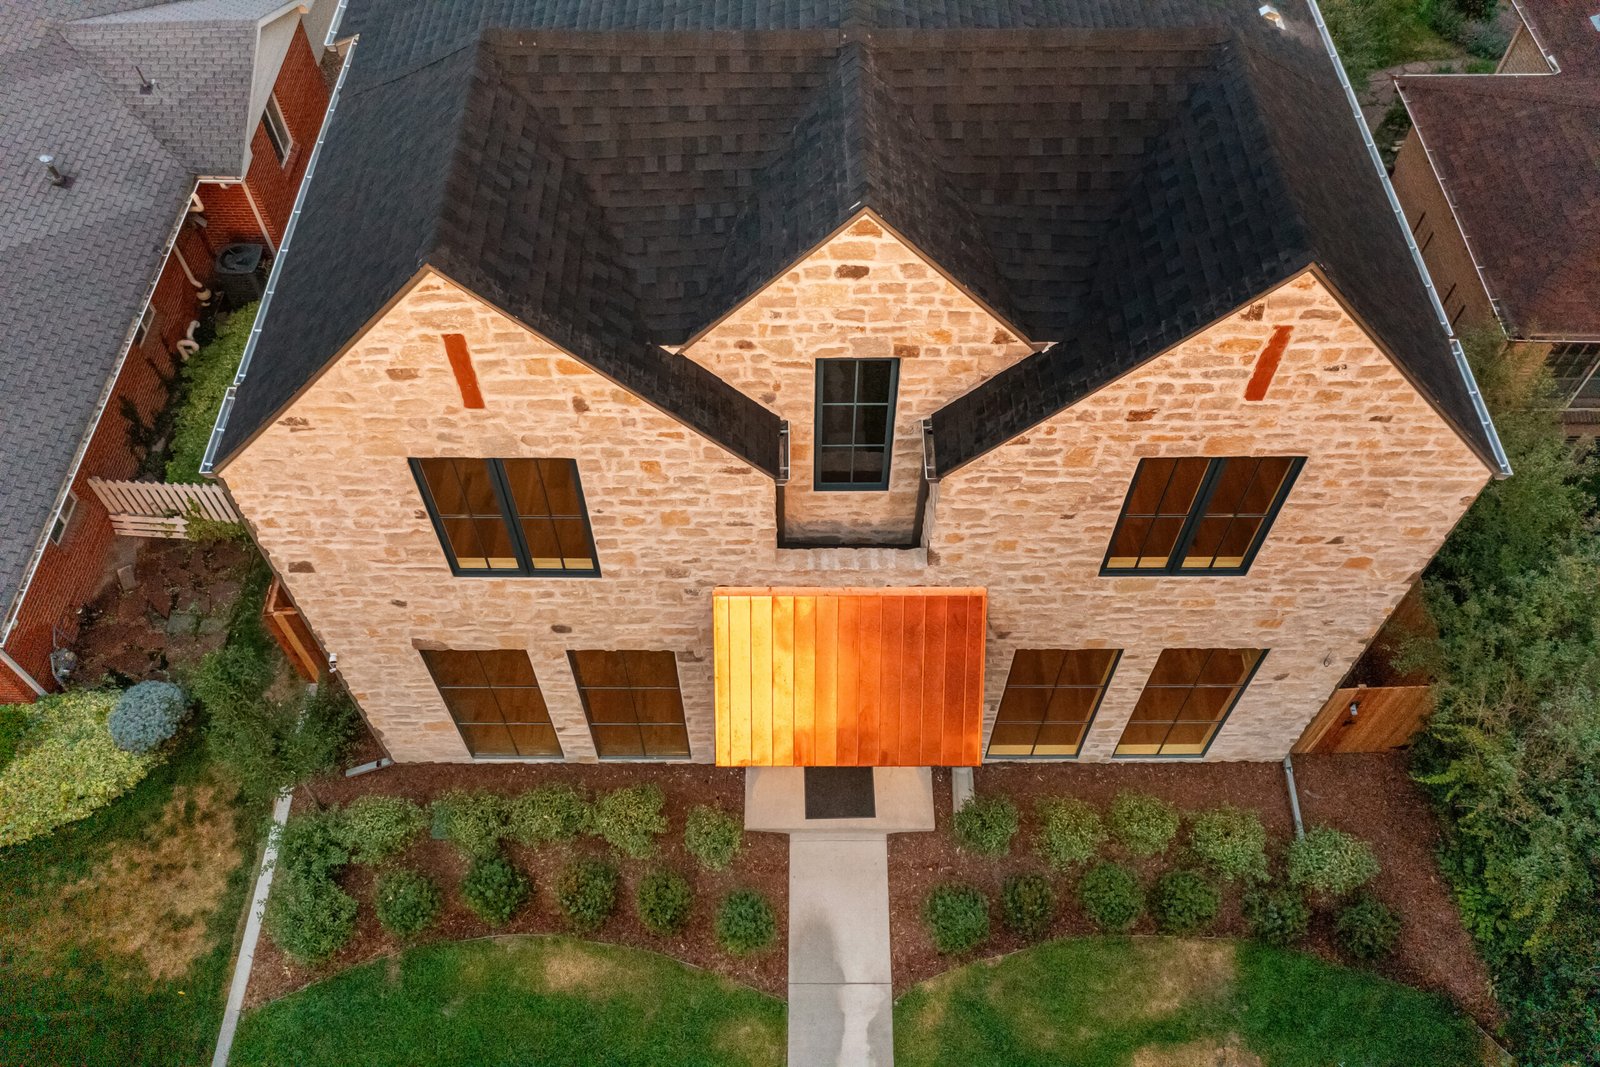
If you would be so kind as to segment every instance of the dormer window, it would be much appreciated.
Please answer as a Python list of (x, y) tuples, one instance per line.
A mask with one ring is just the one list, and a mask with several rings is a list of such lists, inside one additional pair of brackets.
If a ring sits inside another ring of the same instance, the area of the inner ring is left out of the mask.
[(433, 458), (410, 460), (412, 471), (453, 573), (459, 576), (561, 576), (598, 577), (600, 573), (576, 464), (572, 459), (485, 459)]
[(898, 367), (896, 359), (826, 359), (817, 361), (817, 396), (814, 488), (829, 491), (883, 491), (889, 486)]

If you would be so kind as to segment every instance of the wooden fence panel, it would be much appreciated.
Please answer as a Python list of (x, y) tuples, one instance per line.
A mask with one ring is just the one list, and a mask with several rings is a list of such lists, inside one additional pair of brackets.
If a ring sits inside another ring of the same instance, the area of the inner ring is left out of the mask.
[(308, 625), (288, 597), (276, 576), (270, 585), (263, 610), (263, 618), (269, 631), (299, 675), (308, 682), (316, 682), (327, 659)]
[(115, 532), (129, 536), (179, 538), (186, 536), (187, 518), (191, 511), (206, 519), (219, 522), (239, 522), (240, 518), (223, 486), (217, 483), (196, 484), (172, 484), (149, 481), (114, 481), (91, 477), (89, 484), (110, 515)]
[[(1360, 687), (1337, 690), (1312, 721), (1292, 751), (1297, 753), (1372, 752), (1386, 751), (1406, 745), (1432, 710), (1431, 686)], [(1349, 713), (1353, 702), (1356, 706), (1356, 715)]]

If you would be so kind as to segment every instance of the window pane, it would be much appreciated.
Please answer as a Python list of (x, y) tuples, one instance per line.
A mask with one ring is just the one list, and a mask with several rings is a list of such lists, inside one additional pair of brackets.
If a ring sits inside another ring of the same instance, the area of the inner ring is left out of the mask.
[(1233, 519), (1216, 550), (1216, 556), (1212, 566), (1219, 568), (1241, 568), (1260, 527), (1265, 520), (1261, 517), (1242, 516)]
[(1217, 649), (1212, 651), (1203, 668), (1198, 674), (1198, 681), (1204, 684), (1241, 685), (1260, 656), (1260, 651), (1253, 649)]
[(678, 684), (674, 653), (668, 651), (652, 650), (648, 651), (635, 650), (618, 653), (625, 659), (627, 672), (630, 681), (634, 686), (667, 687), (676, 691)]
[(460, 481), (461, 491), (467, 510), (479, 515), (501, 515), (500, 509), (486, 460), (455, 460), (453, 466)]
[(489, 565), (478, 535), (476, 521), (467, 517), (441, 519), (447, 542), (447, 547), (459, 567), (466, 569), (484, 569)]
[(685, 728), (681, 725), (672, 727), (646, 726), (639, 728), (645, 754), (652, 757), (665, 758), (684, 758), (690, 755)]
[(1007, 682), (1007, 686), (1034, 686), (1054, 684), (1068, 653), (1062, 650), (1017, 649), (1014, 654)]
[(857, 403), (868, 403), (887, 404), (891, 399), (894, 364), (892, 360), (865, 360), (858, 362), (859, 375)]
[(849, 448), (822, 448), (819, 454), (819, 463), (821, 480), (828, 483), (847, 482), (852, 476), (853, 455)]
[(1258, 461), (1252, 458), (1231, 458), (1218, 461), (1219, 469), (1205, 514), (1226, 516), (1238, 512), (1256, 472)]
[(554, 519), (552, 525), (560, 547), (560, 558), (564, 567), (571, 570), (582, 570), (593, 569), (594, 563), (590, 549), (587, 524), (584, 519), (574, 518)]
[(859, 448), (855, 450), (854, 481), (859, 484), (874, 484), (882, 481), (885, 473), (885, 452), (882, 448), (875, 447), (871, 448)]
[(1140, 553), (1150, 532), (1151, 519), (1125, 518), (1118, 525), (1113, 534), (1110, 551), (1106, 566), (1115, 569), (1131, 569), (1138, 565)]
[(1076, 755), (1087, 727), (1083, 722), (1074, 724), (1047, 724), (1041, 727), (1035, 748), (1035, 755), (1044, 756), (1055, 756)]
[(1194, 504), (1201, 484), (1209, 467), (1209, 459), (1186, 457), (1175, 461), (1171, 477), (1161, 501), (1159, 512), (1165, 515), (1187, 515)]
[(1190, 697), (1177, 717), (1189, 721), (1215, 721), (1221, 718), (1231, 701), (1235, 691), (1233, 688), (1215, 687), (1196, 687), (1190, 691)]
[(1203, 752), (1216, 727), (1214, 723), (1177, 723), (1172, 728), (1162, 748), (1162, 755), (1196, 755)]
[(486, 681), (476, 653), (450, 650), (421, 650), (420, 654), (438, 686), (485, 685)]
[(1146, 685), (1190, 685), (1199, 678), (1201, 669), (1209, 658), (1211, 649), (1167, 649), (1162, 651)]
[(595, 725), (591, 729), (598, 756), (605, 758), (636, 758), (644, 755), (638, 727), (632, 725), (622, 726), (603, 726)]
[(1130, 723), (1126, 728), (1115, 750), (1115, 755), (1154, 755), (1159, 753), (1161, 744), (1169, 728), (1167, 724)]
[(640, 722), (661, 724), (682, 723), (684, 718), (680, 697), (676, 690), (644, 690), (635, 692), (635, 702)]
[(549, 723), (548, 711), (541, 692), (536, 687), (498, 689), (494, 691), (501, 712), (506, 722), (512, 724)]
[(563, 754), (553, 728), (547, 725), (514, 725), (506, 728), (519, 757), (561, 757)]
[(455, 473), (453, 461), (448, 459), (422, 459), (418, 464), (437, 511), (442, 515), (467, 513), (468, 508)]
[(1117, 650), (1103, 649), (1099, 650), (1076, 650), (1066, 655), (1058, 682), (1062, 685), (1102, 686), (1106, 684), (1117, 657)]
[(502, 463), (516, 512), (522, 516), (541, 516), (550, 514), (550, 508), (540, 474), (538, 461), (529, 459), (506, 459)]
[(823, 445), (847, 445), (853, 443), (853, 428), (854, 408), (847, 406), (825, 405), (822, 410), (821, 425), (819, 443)]
[(1048, 688), (1017, 688), (1008, 686), (1003, 695), (997, 718), (1005, 721), (1036, 723), (1042, 721), (1049, 703), (1051, 692)]
[(855, 443), (860, 444), (882, 445), (887, 439), (887, 406), (867, 406), (856, 409)]
[(441, 689), (441, 694), (449, 711), (458, 723), (502, 723), (504, 719), (494, 690), (486, 688)]
[(499, 516), (487, 519), (478, 519), (475, 523), (488, 568), (498, 570), (518, 570), (521, 565), (513, 545), (510, 532)]
[(613, 652), (594, 650), (581, 650), (570, 653), (577, 683), (580, 687), (603, 686), (620, 687), (628, 684), (621, 654)]
[[(1222, 459), (1188, 458), (1142, 460), (1108, 547), (1105, 568), (1115, 571), (1158, 571), (1173, 572), (1241, 569), (1263, 531), (1265, 515), (1277, 504), (1298, 461), (1290, 457), (1237, 457)], [(1203, 516), (1198, 512), (1202, 484), (1207, 486)], [(1187, 545), (1178, 545), (1188, 527)]]
[(822, 398), (825, 403), (852, 403), (855, 398), (855, 380), (856, 364), (851, 360), (826, 360), (819, 363), (819, 372), (822, 376)]
[(460, 732), (470, 754), (475, 757), (502, 756), (513, 756), (518, 755), (509, 731), (505, 726), (475, 725), (460, 725)]
[(1185, 520), (1181, 518), (1158, 518), (1151, 522), (1149, 531), (1136, 565), (1142, 569), (1160, 569), (1167, 566), (1178, 541)]
[[(1230, 517), (1207, 517), (1198, 522), (1182, 561), (1184, 568), (1213, 567), (1213, 560), (1219, 553), (1229, 528), (1236, 520)], [(1216, 566), (1228, 566), (1219, 561)]]
[(580, 497), (576, 460), (540, 459), (537, 463), (542, 477), (551, 515), (585, 516)]
[(588, 689), (586, 693), (588, 710), (591, 721), (597, 723), (632, 723), (638, 721), (633, 691), (620, 689)]
[(1281, 457), (1270, 457), (1259, 460), (1255, 477), (1240, 507), (1242, 513), (1261, 515), (1270, 510), (1293, 466), (1292, 459)]
[(1130, 718), (1134, 721), (1171, 721), (1180, 715), (1191, 691), (1188, 687), (1161, 687), (1148, 685), (1142, 693)]
[(1039, 728), (1031, 724), (997, 722), (992, 729), (988, 752), (992, 756), (1026, 756), (1032, 754), (1034, 741)]
[(560, 569), (562, 565), (561, 547), (553, 520), (542, 518), (524, 518), (521, 523), (524, 539), (527, 545), (533, 567), (540, 569)]
[(1100, 697), (1100, 690), (1089, 688), (1063, 688), (1054, 690), (1046, 715), (1047, 721), (1056, 723), (1073, 722), (1084, 723), (1089, 720)]
[(521, 650), (486, 650), (475, 654), (481, 666), (483, 674), (490, 686), (536, 686), (537, 682), (527, 653)]

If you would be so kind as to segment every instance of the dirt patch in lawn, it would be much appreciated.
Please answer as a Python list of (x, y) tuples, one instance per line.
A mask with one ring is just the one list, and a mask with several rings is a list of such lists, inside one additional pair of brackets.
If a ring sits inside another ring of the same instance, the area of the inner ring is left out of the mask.
[[(528, 875), (534, 886), (533, 898), (506, 927), (492, 930), (465, 907), (458, 889), (468, 865), (453, 845), (425, 837), (396, 862), (422, 872), (439, 884), (445, 901), (439, 921), (420, 941), (456, 940), (496, 934), (557, 933), (568, 931), (552, 893), (556, 875), (565, 863), (582, 855), (606, 858), (621, 871), (617, 910), (601, 929), (585, 938), (657, 951), (781, 998), (787, 990), (787, 924), (788, 844), (786, 835), (748, 833), (739, 856), (726, 872), (704, 872), (683, 848), (682, 837), (687, 811), (697, 804), (712, 804), (743, 817), (743, 771), (687, 764), (673, 766), (546, 764), (482, 766), (409, 763), (354, 778), (326, 778), (296, 792), (295, 812), (313, 804), (343, 804), (363, 794), (399, 795), (426, 804), (450, 789), (486, 789), (510, 795), (555, 782), (567, 782), (595, 794), (626, 785), (655, 782), (665, 793), (669, 831), (660, 838), (656, 857), (642, 861), (617, 856), (601, 841), (591, 838), (533, 849), (507, 842), (505, 854)], [(380, 927), (371, 907), (374, 871), (351, 864), (341, 876), (341, 885), (359, 901), (356, 935), (331, 961), (315, 969), (297, 965), (264, 936), (256, 956), (246, 1006), (259, 1005), (354, 965), (398, 952), (404, 946)], [(714, 915), (723, 895), (737, 887), (752, 887), (770, 898), (779, 923), (774, 948), (743, 959), (726, 954), (714, 940)], [(666, 936), (652, 933), (637, 920), (634, 903), (638, 881), (657, 865), (674, 869), (688, 879), (695, 893), (690, 921), (682, 934)], [(545, 979), (553, 984), (615, 981), (615, 975), (600, 975), (583, 959), (565, 961)]]
[(545, 957), (542, 968), (544, 985), (549, 991), (564, 993), (601, 994), (627, 984), (628, 972), (614, 961), (580, 944), (564, 946), (560, 951), (551, 951)]
[(1263, 1067), (1263, 1061), (1257, 1056), (1241, 1047), (1236, 1036), (1230, 1035), (1226, 1040), (1204, 1039), (1173, 1046), (1148, 1046), (1135, 1051), (1131, 1061), (1131, 1067)]
[(1189, 939), (1176, 942), (1137, 942), (1135, 953), (1149, 976), (1138, 1004), (1133, 1006), (1141, 1017), (1159, 1018), (1176, 1012), (1189, 1003), (1225, 995), (1231, 988), (1237, 975), (1235, 946), (1232, 942)]
[(64, 888), (51, 911), (24, 932), (45, 945), (66, 945), (92, 940), (117, 954), (140, 959), (155, 980), (171, 980), (183, 974), (210, 948), (206, 925), (226, 890), (229, 877), (241, 860), (234, 814), (214, 784), (176, 788), (160, 817), (144, 838), (118, 844), (82, 879)]
[[(891, 835), (889, 847), (891, 927), (894, 987), (899, 992), (974, 957), (938, 955), (921, 919), (921, 905), (932, 887), (949, 880), (977, 885), (995, 901), (993, 935), (980, 951), (984, 955), (1016, 951), (1032, 944), (1006, 930), (999, 920), (998, 899), (1004, 879), (1019, 873), (1045, 873), (1057, 890), (1058, 914), (1046, 937), (1088, 936), (1097, 933), (1074, 900), (1078, 873), (1054, 874), (1032, 853), (1036, 802), (1045, 797), (1074, 796), (1091, 802), (1104, 813), (1120, 789), (1155, 794), (1187, 813), (1227, 803), (1256, 811), (1264, 823), (1274, 858), (1294, 832), (1283, 768), (1277, 763), (1147, 764), (992, 764), (975, 770), (978, 793), (1009, 795), (1018, 806), (1022, 825), (1011, 854), (997, 859), (960, 852), (951, 833), (950, 772), (934, 771), (935, 833)], [(1406, 773), (1403, 755), (1296, 757), (1304, 819), (1333, 825), (1371, 840), (1383, 868), (1374, 892), (1401, 913), (1405, 923), (1396, 957), (1377, 968), (1387, 977), (1447, 994), (1488, 1029), (1499, 1020), (1484, 964), (1478, 959), (1433, 857), (1439, 833), (1428, 804)], [(1135, 869), (1147, 888), (1161, 872), (1182, 865), (1186, 828), (1165, 857), (1139, 860), (1108, 842), (1101, 854)], [(1221, 912), (1211, 933), (1245, 937), (1238, 887), (1225, 887)], [(1326, 959), (1339, 960), (1329, 917), (1319, 914), (1305, 948)], [(1135, 934), (1156, 932), (1147, 913), (1134, 928)]]

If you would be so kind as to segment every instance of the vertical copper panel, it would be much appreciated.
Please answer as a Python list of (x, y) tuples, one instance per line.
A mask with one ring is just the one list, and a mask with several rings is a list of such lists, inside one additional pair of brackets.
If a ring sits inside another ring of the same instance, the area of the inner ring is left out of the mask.
[(771, 766), (794, 766), (795, 694), (795, 673), (794, 596), (773, 596), (772, 601), (772, 663)]
[(813, 739), (817, 728), (815, 709), (817, 690), (821, 688), (816, 664), (817, 640), (816, 620), (817, 599), (809, 596), (797, 596), (793, 598), (794, 612), (794, 695), (793, 766), (816, 765), (818, 746)]
[(483, 409), (485, 405), (464, 336), (459, 334), (443, 334), (442, 338), (445, 346), (447, 357), (456, 381), (462, 395), (463, 406), (470, 409)]
[(1264, 400), (1285, 351), (1293, 329), (1293, 325), (1282, 325), (1274, 328), (1273, 333), (1259, 356), (1253, 373), (1245, 389), (1245, 401), (1259, 401)]
[(839, 599), (833, 596), (817, 597), (815, 661), (814, 748), (815, 766), (837, 765), (838, 760), (837, 733), (838, 652), (839, 648), (838, 631)]
[(767, 596), (750, 598), (751, 700), (750, 758), (753, 765), (772, 766), (772, 712), (774, 692), (771, 684), (773, 655), (772, 638), (772, 598)]
[(857, 597), (839, 597), (839, 631), (835, 659), (838, 681), (836, 696), (836, 765), (856, 765), (858, 760), (859, 729), (859, 681), (864, 639), (860, 624), (861, 602)]
[(754, 680), (751, 669), (751, 606), (749, 598), (739, 598), (730, 603), (730, 672), (731, 690), (729, 713), (731, 724), (731, 765), (749, 765), (752, 759), (751, 744), (751, 696)]

